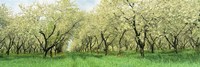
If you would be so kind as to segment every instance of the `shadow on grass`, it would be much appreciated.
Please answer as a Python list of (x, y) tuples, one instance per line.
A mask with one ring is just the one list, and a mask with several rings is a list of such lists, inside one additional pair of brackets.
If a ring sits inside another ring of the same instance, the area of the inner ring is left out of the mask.
[(195, 52), (191, 52), (193, 51), (189, 52), (181, 52), (177, 54), (173, 52), (160, 52), (152, 54), (153, 53), (147, 53), (144, 59), (147, 59), (153, 62), (185, 62), (196, 63), (194, 62), (198, 63), (200, 59), (199, 56), (200, 58), (200, 54), (199, 54)]
[(71, 53), (67, 53), (67, 56), (73, 58), (71, 59), (76, 60), (78, 58), (85, 59), (93, 57), (96, 58), (100, 58), (104, 56), (100, 54), (96, 54), (86, 53), (77, 53), (73, 52)]
[(9, 55), (1, 54), (0, 59), (2, 61), (6, 61), (15, 60), (23, 58), (23, 59), (26, 58), (24, 59), (33, 58), (38, 58), (42, 56), (39, 54), (22, 54), (16, 55), (18, 54), (12, 54), (8, 56)]
[[(200, 54), (193, 51), (186, 51), (180, 52), (177, 54), (173, 52), (167, 51), (169, 52), (157, 52), (155, 53), (145, 52), (145, 58), (142, 58), (138, 52), (137, 53), (132, 51), (128, 52), (124, 52), (118, 57), (127, 58), (131, 58), (144, 59), (149, 60), (153, 62), (159, 62), (157, 63), (162, 62), (183, 62), (198, 63), (200, 59)], [(28, 54), (12, 55), (9, 56), (3, 55), (1, 53), (0, 57), (0, 61), (8, 61), (12, 60), (21, 59), (23, 58), (24, 59), (36, 58), (41, 59), (47, 59), (47, 60), (49, 59), (58, 60), (66, 58), (72, 58), (73, 60), (77, 60), (75, 59), (80, 58), (84, 60), (88, 58), (98, 58), (100, 59), (105, 56), (104, 55), (103, 53), (98, 54), (92, 53), (83, 53), (73, 52), (69, 52), (71, 53), (67, 53), (59, 54), (57, 55), (52, 58), (51, 57), (43, 58), (43, 54)], [(114, 53), (110, 53), (109, 56), (118, 56), (116, 52), (112, 52)]]
[(3, 56), (0, 52), (0, 58), (3, 58)]
[(57, 54), (57, 55), (53, 57), (49, 57), (49, 56), (45, 58), (43, 56), (43, 54), (18, 54), (20, 55), (13, 54), (8, 56), (6, 55), (0, 55), (0, 61), (7, 61), (21, 59), (28, 59), (33, 58), (42, 59), (47, 59), (48, 60), (49, 59), (58, 60), (66, 58), (72, 58), (74, 60), (78, 58), (85, 59), (92, 57), (96, 58), (100, 58), (104, 56), (102, 55), (87, 53), (81, 53), (71, 52), (69, 53)]

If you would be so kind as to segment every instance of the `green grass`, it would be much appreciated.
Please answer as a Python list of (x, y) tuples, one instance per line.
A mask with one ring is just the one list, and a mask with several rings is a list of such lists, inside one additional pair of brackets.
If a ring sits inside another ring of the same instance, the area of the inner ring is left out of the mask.
[(116, 53), (110, 53), (113, 55), (106, 56), (104, 56), (103, 54), (99, 54), (81, 53), (66, 53), (59, 56), (57, 56), (53, 58), (42, 58), (42, 55), (38, 54), (40, 55), (34, 54), (30, 55), (24, 54), (26, 55), (20, 54), (22, 55), (12, 55), (8, 57), (9, 56), (1, 56), (0, 59), (0, 67), (200, 67), (200, 55), (194, 52), (190, 51), (185, 51), (178, 54), (176, 54), (168, 52), (162, 52), (151, 54), (153, 53), (146, 53), (146, 54), (145, 58), (141, 58), (139, 54), (138, 53), (128, 52), (127, 52), (122, 55), (118, 56), (114, 55)]

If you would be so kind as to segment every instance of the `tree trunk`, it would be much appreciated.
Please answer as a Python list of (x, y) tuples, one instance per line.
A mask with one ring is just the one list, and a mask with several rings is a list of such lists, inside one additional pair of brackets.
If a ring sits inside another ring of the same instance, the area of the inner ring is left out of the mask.
[[(124, 30), (122, 33), (122, 34), (119, 40), (119, 53), (117, 54), (121, 54), (122, 50), (121, 52), (122, 44), (122, 40), (127, 30)], [(125, 41), (125, 45), (126, 47), (126, 43)]]
[(140, 48), (140, 53), (142, 57), (146, 56), (144, 54), (144, 48)]
[(47, 57), (48, 51), (48, 50), (43, 51), (45, 52), (44, 57)]
[(178, 52), (177, 45), (174, 45), (174, 50), (177, 55)]
[(51, 48), (50, 51), (50, 56), (53, 57), (53, 53)]
[(105, 50), (105, 55), (108, 55), (108, 47), (105, 47), (104, 52)]
[(154, 44), (151, 44), (151, 53), (154, 53)]
[(108, 53), (108, 46), (107, 41), (104, 36), (103, 32), (101, 32), (101, 37), (103, 41), (105, 46), (104, 51), (106, 56)]
[(142, 57), (146, 56), (144, 54), (144, 47), (145, 45), (139, 41), (140, 43), (139, 42), (140, 46), (139, 44), (140, 49), (140, 53)]
[(10, 49), (7, 49), (6, 54), (9, 55), (10, 55)]
[(19, 49), (18, 48), (16, 52), (17, 52), (18, 55), (19, 53)]

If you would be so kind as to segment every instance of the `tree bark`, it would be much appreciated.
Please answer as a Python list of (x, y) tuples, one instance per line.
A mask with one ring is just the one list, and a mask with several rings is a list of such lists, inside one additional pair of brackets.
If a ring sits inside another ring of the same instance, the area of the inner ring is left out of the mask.
[[(122, 50), (121, 52), (122, 44), (123, 43), (121, 43), (124, 36), (127, 30), (124, 30), (122, 33), (122, 34), (119, 40), (119, 50), (118, 54), (121, 54)], [(125, 44), (126, 46), (126, 43)]]

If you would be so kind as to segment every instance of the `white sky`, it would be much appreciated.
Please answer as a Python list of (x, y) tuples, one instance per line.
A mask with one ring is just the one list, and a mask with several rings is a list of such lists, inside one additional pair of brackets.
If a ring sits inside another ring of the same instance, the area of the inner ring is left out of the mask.
[[(20, 8), (18, 6), (19, 4), (28, 5), (32, 4), (34, 2), (42, 3), (49, 4), (55, 3), (57, 0), (0, 0), (0, 4), (6, 4), (6, 6), (10, 7), (15, 14), (20, 12)], [(89, 11), (93, 9), (100, 1), (101, 0), (76, 0), (75, 2), (81, 10)]]

